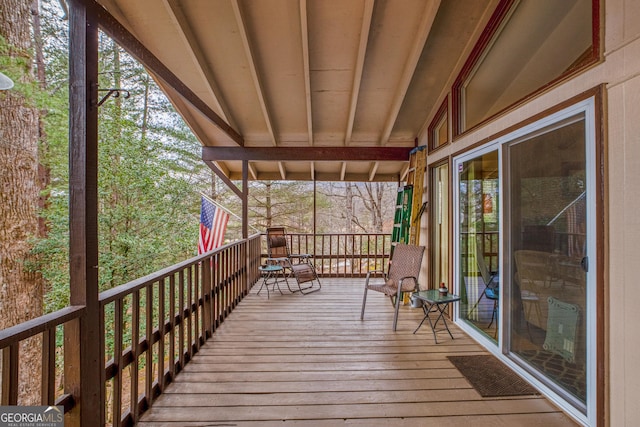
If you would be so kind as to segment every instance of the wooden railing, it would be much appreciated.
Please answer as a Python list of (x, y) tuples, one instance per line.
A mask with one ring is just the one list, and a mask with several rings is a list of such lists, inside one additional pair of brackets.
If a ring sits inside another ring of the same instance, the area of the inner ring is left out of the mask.
[[(104, 292), (99, 295), (101, 330), (100, 341), (104, 364), (100, 374), (104, 388), (104, 414), (97, 414), (96, 421), (103, 417), (107, 425), (122, 426), (134, 425), (166, 387), (193, 357), (258, 280), (260, 260), (267, 254), (265, 239), (258, 234), (248, 239), (236, 242)], [(21, 404), (19, 397), (20, 383), (18, 373), (30, 367), (20, 366), (20, 352), (25, 343), (39, 340), (42, 364), (40, 381), (42, 405), (62, 405), (68, 413), (82, 397), (65, 392), (66, 386), (64, 375), (67, 346), (77, 347), (76, 336), (66, 331), (78, 331), (80, 319), (86, 312), (85, 306), (73, 306), (0, 331), (0, 349), (2, 371), (0, 404), (5, 405)], [(317, 270), (324, 277), (362, 277), (370, 269), (387, 269), (392, 237), (387, 234), (288, 234), (289, 246), (295, 253), (312, 253)]]
[[(101, 350), (105, 363), (101, 374), (105, 388), (104, 417), (107, 425), (126, 426), (135, 424), (142, 413), (151, 406), (154, 400), (175, 377), (248, 292), (258, 279), (261, 250), (259, 234), (244, 240), (233, 243), (100, 294), (99, 299), (102, 323)], [(63, 354), (56, 344), (56, 334), (59, 343), (66, 342), (62, 326), (78, 321), (85, 311), (85, 307), (68, 307), (61, 310), (19, 325), (0, 331), (0, 348), (2, 356), (2, 393), (0, 399), (3, 405), (19, 404), (18, 393), (20, 385), (18, 378), (20, 367), (19, 350), (21, 343), (41, 336), (42, 354), (41, 405), (64, 405), (66, 413), (72, 409), (80, 397), (55, 391), (56, 379), (63, 368), (56, 366), (56, 354)], [(96, 414), (96, 425), (100, 424), (100, 414)]]
[[(57, 349), (56, 342), (56, 337), (63, 333), (67, 325), (78, 322), (86, 308), (82, 306), (70, 306), (63, 309), (0, 331), (0, 348), (2, 352), (1, 401), (2, 406), (23, 404), (19, 399), (20, 383), (19, 379), (20, 359), (20, 351), (25, 349), (25, 345), (38, 345), (36, 340), (40, 340), (42, 360), (40, 383), (40, 404), (48, 406), (55, 405), (62, 405), (67, 413), (75, 404), (74, 396), (57, 392), (56, 387), (58, 370), (56, 362), (60, 353)], [(30, 368), (22, 366), (22, 370)]]
[[(288, 244), (291, 254), (309, 253), (314, 255), (313, 262), (320, 277), (364, 277), (369, 270), (386, 270), (391, 249), (391, 235), (379, 233), (364, 234), (344, 233), (310, 234), (301, 233), (287, 233)], [(266, 238), (263, 242), (263, 257), (267, 257)]]

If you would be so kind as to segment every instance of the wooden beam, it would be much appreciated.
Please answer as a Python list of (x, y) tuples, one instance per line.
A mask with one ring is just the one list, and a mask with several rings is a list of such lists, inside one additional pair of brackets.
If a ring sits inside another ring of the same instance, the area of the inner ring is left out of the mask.
[(65, 381), (65, 393), (72, 394), (77, 404), (65, 418), (67, 425), (101, 425), (105, 424), (103, 333), (100, 313), (98, 279), (98, 110), (97, 99), (98, 77), (98, 22), (94, 7), (86, 7), (84, 3), (74, 0), (71, 4), (69, 27), (70, 40), (69, 91), (69, 201), (70, 231), (69, 240), (70, 304), (87, 307), (80, 319), (65, 325), (64, 367)]
[[(339, 171), (335, 172), (320, 172), (316, 170), (313, 181), (324, 182), (328, 181), (337, 182), (341, 180)], [(345, 182), (369, 182), (369, 171), (362, 172), (346, 173), (343, 180)], [(400, 183), (398, 173), (384, 174), (377, 172), (374, 177), (372, 182), (387, 182)], [(312, 181), (309, 177), (309, 172), (293, 172), (289, 171), (287, 174), (287, 181)], [(261, 180), (280, 181), (281, 177), (279, 171), (272, 171), (270, 172), (261, 172), (257, 179), (250, 178), (253, 180)], [(230, 179), (238, 181), (242, 179), (241, 171), (230, 173)]]
[(257, 173), (254, 167), (251, 163), (248, 163), (248, 167), (249, 173), (255, 181), (256, 179), (257, 181)]
[(205, 162), (216, 175), (239, 197), (242, 197), (242, 192), (217, 166), (213, 161), (205, 161)]
[(408, 161), (410, 151), (415, 147), (321, 147), (316, 146), (312, 147), (202, 147), (202, 159), (206, 161), (230, 161), (234, 160), (263, 161)]
[(240, 196), (242, 201), (242, 238), (247, 240), (248, 236), (248, 195), (249, 191), (248, 180), (248, 176), (249, 162), (245, 160), (242, 163), (242, 195)]
[(84, 6), (96, 16), (101, 29), (122, 47), (132, 56), (151, 71), (169, 86), (175, 90), (188, 102), (231, 138), (240, 146), (244, 145), (243, 137), (227, 123), (202, 100), (132, 34), (103, 7), (94, 0), (75, 0)]
[(420, 57), (440, 5), (440, 0), (433, 0), (426, 3), (419, 29), (415, 38), (408, 58), (404, 66), (403, 73), (395, 91), (395, 95), (390, 108), (385, 125), (383, 129), (379, 143), (383, 144), (387, 143), (392, 131), (394, 125), (412, 79)]
[(278, 162), (278, 166), (282, 180), (286, 180), (286, 170), (284, 167), (284, 166), (283, 162)]
[(340, 181), (344, 181), (345, 179), (346, 174), (347, 162), (342, 162), (341, 170), (340, 175)]
[(348, 122), (345, 137), (345, 145), (348, 145), (351, 139), (357, 106), (366, 52), (369, 36), (375, 0), (366, 0), (364, 5), (363, 18), (361, 27), (360, 40), (356, 65), (354, 72), (351, 95)]

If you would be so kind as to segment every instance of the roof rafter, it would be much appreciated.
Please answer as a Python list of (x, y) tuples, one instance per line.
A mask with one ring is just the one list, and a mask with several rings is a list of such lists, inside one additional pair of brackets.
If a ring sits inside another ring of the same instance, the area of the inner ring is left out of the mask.
[(242, 197), (243, 193), (229, 178), (229, 177), (220, 170), (215, 162), (211, 161), (204, 161), (216, 175), (239, 197)]
[(387, 142), (390, 136), (409, 86), (416, 68), (423, 49), (433, 24), (435, 17), (440, 5), (440, 0), (426, 2), (425, 10), (422, 16), (422, 19), (411, 49), (410, 53), (405, 64), (401, 78), (395, 91), (395, 96), (393, 100), (380, 138), (379, 143), (383, 144)]
[(251, 163), (252, 162), (248, 162), (247, 165), (248, 171), (251, 175), (254, 180), (257, 180), (257, 173), (254, 167)]
[(309, 55), (308, 28), (306, 0), (300, 0), (300, 16), (301, 30), (302, 52), (305, 87), (306, 106), (307, 114), (308, 141), (310, 146), (314, 144), (313, 131), (313, 123), (311, 99), (310, 74)]
[(348, 145), (351, 139), (359, 94), (362, 78), (368, 40), (370, 32), (375, 0), (366, 0), (364, 5), (363, 18), (361, 27), (359, 47), (353, 79), (347, 127), (345, 134), (345, 145)]
[(373, 181), (375, 177), (377, 171), (380, 164), (376, 161), (377, 162), (373, 162), (369, 171), (369, 181)]
[(274, 129), (273, 128), (273, 123), (269, 109), (266, 103), (263, 87), (257, 68), (254, 55), (252, 51), (250, 42), (248, 36), (246, 26), (238, 0), (233, 0), (231, 2), (238, 26), (239, 31), (250, 71), (258, 99), (272, 144), (272, 145), (276, 146), (277, 142)]
[(178, 0), (162, 0), (169, 15), (174, 22), (179, 31), (184, 43), (188, 46), (187, 53), (191, 55), (194, 63), (203, 80), (207, 82), (207, 86), (210, 94), (214, 100), (222, 114), (222, 118), (226, 120), (232, 127), (238, 128), (237, 124), (233, 118), (220, 90), (212, 71), (205, 60), (201, 45), (197, 40), (186, 18)]
[(342, 164), (340, 174), (340, 181), (344, 181), (345, 179), (346, 174), (347, 162), (342, 162)]

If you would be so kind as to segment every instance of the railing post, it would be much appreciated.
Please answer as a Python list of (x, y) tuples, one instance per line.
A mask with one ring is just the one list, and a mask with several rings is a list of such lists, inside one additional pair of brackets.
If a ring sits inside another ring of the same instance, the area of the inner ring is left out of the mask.
[(65, 417), (65, 426), (105, 425), (104, 390), (104, 358), (101, 353), (103, 339), (98, 292), (97, 167), (97, 127), (98, 31), (97, 18), (80, 0), (72, 0), (69, 25), (70, 33), (69, 100), (70, 104), (69, 143), (70, 168), (69, 172), (70, 224), (70, 305), (84, 305), (86, 309), (79, 320), (70, 322), (65, 327), (65, 392), (72, 394), (76, 401), (76, 406)]

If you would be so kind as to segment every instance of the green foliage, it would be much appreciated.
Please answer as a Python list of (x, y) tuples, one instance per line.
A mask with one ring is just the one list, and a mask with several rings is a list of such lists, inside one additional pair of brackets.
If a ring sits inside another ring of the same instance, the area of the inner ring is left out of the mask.
[[(99, 283), (101, 291), (119, 285), (195, 255), (198, 234), (199, 190), (209, 173), (199, 159), (200, 145), (140, 64), (125, 54), (108, 38), (100, 36), (100, 87), (122, 87), (129, 91), (130, 97), (109, 98), (99, 109), (98, 226), (99, 230)], [(68, 305), (69, 291), (68, 104), (68, 72), (66, 22), (57, 18), (55, 4), (43, 1), (43, 29), (48, 89), (38, 100), (40, 107), (47, 112), (44, 116), (46, 141), (42, 162), (50, 170), (51, 182), (45, 193), (48, 197), (48, 203), (42, 214), (48, 225), (48, 237), (37, 242), (34, 250), (41, 262), (37, 267), (42, 273), (48, 287), (45, 302), (46, 310), (50, 312)]]

